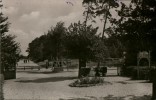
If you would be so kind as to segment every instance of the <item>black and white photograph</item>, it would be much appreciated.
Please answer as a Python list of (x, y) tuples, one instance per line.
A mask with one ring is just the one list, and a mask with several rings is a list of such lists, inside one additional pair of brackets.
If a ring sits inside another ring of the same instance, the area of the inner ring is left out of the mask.
[(156, 100), (156, 0), (0, 0), (0, 100)]

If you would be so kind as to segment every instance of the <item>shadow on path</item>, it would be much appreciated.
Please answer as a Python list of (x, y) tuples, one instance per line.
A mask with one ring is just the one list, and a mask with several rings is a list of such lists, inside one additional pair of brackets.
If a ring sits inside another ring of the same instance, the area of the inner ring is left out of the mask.
[(18, 73), (22, 73), (35, 74), (54, 74), (54, 72), (50, 71), (43, 72), (35, 71), (18, 71)]
[(138, 96), (131, 95), (120, 97), (114, 97), (113, 95), (109, 95), (105, 97), (96, 98), (98, 97), (88, 96), (90, 98), (76, 98), (64, 99), (60, 98), (59, 100), (151, 100), (151, 96), (150, 95)]
[(111, 74), (104, 76), (106, 77), (119, 77), (121, 76), (115, 75), (109, 75)]
[[(50, 69), (48, 70), (43, 71), (45, 70), (22, 70), (16, 72), (18, 73), (22, 73), (35, 74), (55, 74), (59, 72), (54, 72)], [(69, 71), (66, 70), (59, 73), (73, 72), (77, 72), (79, 71), (73, 70), (67, 70)]]
[(53, 82), (61, 81), (70, 80), (76, 79), (78, 77), (50, 77), (46, 78), (40, 78), (32, 80), (26, 80), (28, 79), (16, 81), (14, 82), (28, 83), (40, 83)]

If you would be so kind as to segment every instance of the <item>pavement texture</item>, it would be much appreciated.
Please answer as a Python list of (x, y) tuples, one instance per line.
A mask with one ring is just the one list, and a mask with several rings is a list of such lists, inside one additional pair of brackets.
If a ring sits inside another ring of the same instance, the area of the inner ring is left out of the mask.
[(106, 77), (104, 77), (105, 82), (109, 82), (112, 84), (106, 84), (98, 86), (88, 87), (80, 87), (82, 88), (74, 87), (69, 87), (68, 85), (77, 79), (78, 74), (77, 70), (71, 70), (58, 73), (53, 73), (48, 69), (42, 69), (40, 70), (34, 70), (18, 71), (17, 74), (17, 79), (5, 80), (3, 88), (4, 94), (4, 98), (7, 99), (13, 99), (26, 100), (24, 99), (37, 100), (39, 99), (44, 100), (73, 100), (150, 100), (152, 92), (152, 83), (149, 83), (144, 80), (138, 80), (140, 81), (134, 80), (129, 79), (131, 78), (115, 76), (115, 74), (112, 74), (112, 71), (107, 71), (109, 72)]

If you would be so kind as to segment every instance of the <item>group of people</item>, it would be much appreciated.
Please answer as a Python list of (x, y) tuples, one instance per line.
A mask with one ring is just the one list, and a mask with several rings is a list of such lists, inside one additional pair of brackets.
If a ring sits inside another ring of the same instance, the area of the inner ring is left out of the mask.
[(24, 59), (23, 61), (24, 63), (28, 63), (29, 61), (29, 59)]

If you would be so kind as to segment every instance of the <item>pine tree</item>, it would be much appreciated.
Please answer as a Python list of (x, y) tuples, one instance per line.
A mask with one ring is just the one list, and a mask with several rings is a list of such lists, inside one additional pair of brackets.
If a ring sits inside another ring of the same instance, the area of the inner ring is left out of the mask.
[[(0, 44), (1, 48), (0, 46), (1, 52), (0, 50), (1, 66), (1, 71), (2, 73), (7, 70), (14, 68), (15, 69), (16, 60), (18, 60), (19, 54), (20, 53), (19, 44), (14, 40), (15, 38), (16, 37), (10, 34), (8, 34), (9, 28), (10, 23), (8, 21), (8, 17), (4, 17), (3, 13), (0, 13), (0, 36), (1, 34), (0, 39)], [(0, 6), (2, 9), (2, 4)], [(1, 3), (3, 2), (0, 2)]]
[(110, 8), (111, 9), (119, 7), (119, 5), (117, 1), (118, 0), (83, 0), (83, 5), (86, 5), (87, 3), (87, 6), (85, 6), (87, 10), (88, 11), (83, 12), (87, 14), (83, 14), (86, 16), (86, 21), (89, 19), (93, 20), (94, 23), (95, 21), (94, 22), (93, 18), (98, 17), (99, 17), (100, 20), (104, 23), (103, 26), (102, 38), (106, 37), (105, 36), (104, 34), (106, 33), (106, 25), (111, 18), (112, 16), (110, 12)]

